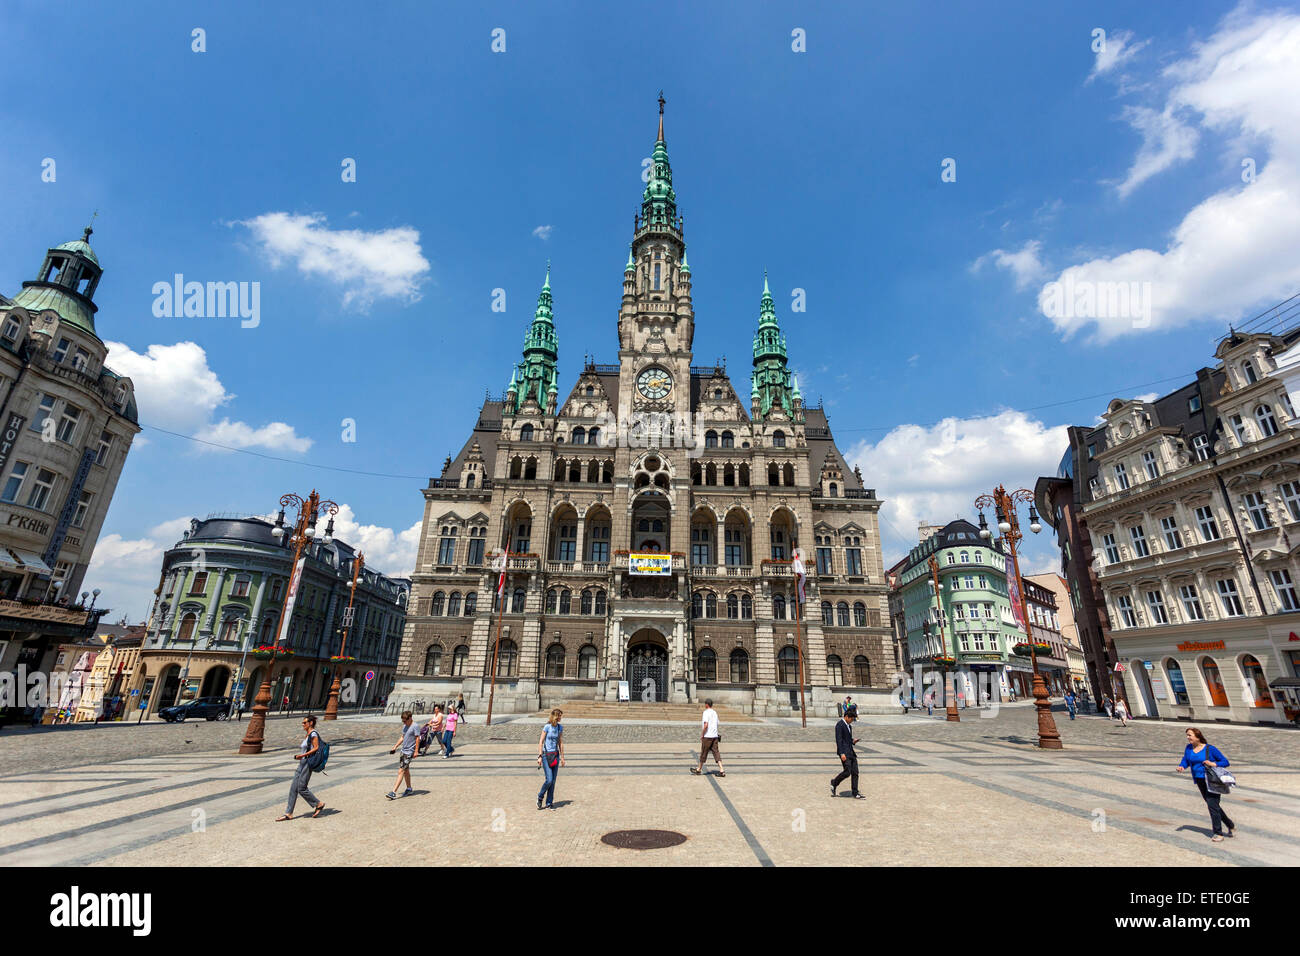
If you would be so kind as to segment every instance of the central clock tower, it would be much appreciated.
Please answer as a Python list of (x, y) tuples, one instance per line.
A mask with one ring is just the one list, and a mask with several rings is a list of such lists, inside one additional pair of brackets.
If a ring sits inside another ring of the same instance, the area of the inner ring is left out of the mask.
[(659, 129), (651, 159), (640, 213), (634, 218), (634, 234), (625, 268), (622, 300), (619, 312), (620, 380), (618, 416), (624, 422), (656, 412), (675, 416), (680, 423), (690, 420), (690, 370), (694, 329), (690, 269), (687, 259), (682, 218), (678, 215), (663, 127), (664, 98), (659, 96)]

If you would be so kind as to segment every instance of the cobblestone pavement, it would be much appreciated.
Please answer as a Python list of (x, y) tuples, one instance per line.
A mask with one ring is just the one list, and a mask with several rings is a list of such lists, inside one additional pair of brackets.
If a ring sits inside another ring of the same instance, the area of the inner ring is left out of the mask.
[[(13, 773), (152, 756), (235, 751), (248, 727), (245, 723), (193, 721), (179, 724), (84, 724), (36, 729), (6, 728), (0, 735), (0, 778)], [(987, 718), (976, 708), (963, 711), (960, 723), (947, 723), (941, 715), (865, 716), (857, 724), (859, 736), (865, 741), (980, 741), (1032, 745), (1038, 736), (1034, 706), (1022, 703), (1003, 707)], [(1183, 751), (1186, 723), (1135, 720), (1126, 728), (1103, 717), (1083, 716), (1072, 722), (1060, 704), (1053, 713), (1066, 748), (1081, 745), (1166, 752), (1175, 762)], [(1300, 730), (1202, 724), (1206, 736), (1236, 763), (1300, 767)], [(640, 744), (675, 741), (689, 744), (698, 737), (695, 723), (565, 720), (570, 743), (619, 743)], [(728, 742), (820, 742), (833, 740), (833, 719), (810, 718), (805, 729), (795, 717), (722, 727)], [(498, 715), (490, 728), (473, 714), (457, 735), (457, 746), (535, 742), (542, 720), (530, 715)], [(328, 738), (348, 744), (395, 740), (400, 723), (397, 717), (370, 714), (319, 725)], [(266, 750), (297, 749), (302, 714), (274, 716), (267, 723)]]
[[(827, 781), (837, 765), (830, 742), (831, 720), (802, 730), (796, 721), (724, 727), (725, 778), (689, 776), (696, 744), (694, 725), (577, 724), (566, 729), (567, 766), (560, 772), (556, 812), (537, 812), (536, 718), (509, 718), (488, 728), (471, 721), (453, 759), (423, 756), (412, 765), (416, 794), (391, 802), (383, 798), (395, 778), (395, 720), (346, 720), (321, 727), (334, 746), (328, 774), (314, 776), (311, 787), (328, 805), (322, 816), (277, 823), (292, 776), (297, 717), (270, 721), (267, 754), (250, 758), (232, 754), (244, 729), (237, 725), (197, 724), (151, 729), (107, 726), (7, 735), (0, 743), (0, 864), (73, 865), (393, 864), (796, 865), (824, 864), (1065, 865), (1286, 865), (1300, 857), (1300, 736), (1289, 731), (1213, 727), (1209, 736), (1232, 757), (1242, 785), (1225, 801), (1239, 829), (1235, 838), (1212, 844), (1204, 804), (1189, 778), (1174, 773), (1183, 727), (1139, 723), (1126, 730), (1095, 717), (1060, 723), (1068, 749), (1047, 753), (1032, 746), (1032, 709), (1006, 708), (992, 720), (968, 715), (957, 726), (932, 718), (870, 717), (858, 727), (865, 801), (830, 798)], [(649, 852), (603, 845), (601, 835), (617, 829), (669, 829), (688, 837), (680, 846)], [(64, 759), (38, 769), (34, 756), (53, 750)], [(155, 752), (139, 755), (140, 740)]]

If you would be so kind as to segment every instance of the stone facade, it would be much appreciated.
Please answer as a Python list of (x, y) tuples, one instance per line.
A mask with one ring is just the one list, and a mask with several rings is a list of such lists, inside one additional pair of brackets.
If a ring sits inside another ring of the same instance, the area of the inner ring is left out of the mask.
[[(526, 712), (572, 699), (618, 700), (622, 680), (635, 698), (691, 702), (705, 696), (737, 709), (766, 715), (798, 711), (798, 659), (802, 645), (809, 712), (829, 715), (841, 690), (886, 707), (894, 671), (878, 522), (880, 502), (842, 458), (822, 408), (806, 408), (786, 361), (786, 344), (766, 280), (761, 298), (748, 406), (722, 366), (693, 366), (692, 278), (661, 125), (623, 279), (617, 364), (586, 363), (569, 393), (560, 395), (556, 369), (558, 349), (549, 273), (505, 397), (485, 402), (465, 447), (424, 490), (423, 530), (393, 704), (465, 694), (471, 708)], [(793, 559), (798, 548), (807, 566), (807, 601), (796, 637)], [(660, 554), (666, 574), (631, 574), (631, 554)], [(493, 556), (507, 551), (504, 608), (496, 615)]]
[(1155, 401), (1113, 400), (1098, 426), (1082, 432), (1081, 452), (1071, 477), (1090, 540), (1091, 566), (1103, 594), (1115, 659), (1113, 678), (1136, 716), (1274, 723), (1300, 716), (1274, 683), (1293, 686), (1300, 677), (1300, 655), (1297, 541), (1300, 537), (1300, 426), (1281, 366), (1300, 339), (1300, 328), (1273, 333), (1231, 334), (1218, 343), (1216, 367), (1200, 369), (1195, 381)]
[(96, 331), (94, 296), (103, 272), (89, 241), (89, 227), (82, 238), (48, 249), (37, 278), (25, 282), (15, 298), (0, 303), (0, 646), (0, 670), (25, 666), (29, 672), (48, 668), (59, 642), (92, 635), (98, 616), (83, 605), (81, 622), (58, 620), (39, 606), (75, 602), (134, 436), (140, 431), (132, 382), (104, 365), (108, 350)]

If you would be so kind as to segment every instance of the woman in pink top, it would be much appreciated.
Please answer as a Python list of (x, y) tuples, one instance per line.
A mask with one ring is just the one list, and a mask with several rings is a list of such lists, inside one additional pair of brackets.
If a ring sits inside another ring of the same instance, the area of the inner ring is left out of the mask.
[[(421, 740), (421, 746), (427, 750), (433, 741), (437, 742), (441, 750), (442, 746), (442, 732), (444, 728), (444, 718), (441, 705), (435, 705), (433, 714), (431, 718), (422, 729)], [(424, 738), (427, 733), (428, 739)]]
[(458, 720), (458, 713), (454, 710), (449, 710), (445, 717), (443, 736), (444, 752), (443, 754), (444, 758), (448, 758), (453, 754), (454, 750), (452, 743)]

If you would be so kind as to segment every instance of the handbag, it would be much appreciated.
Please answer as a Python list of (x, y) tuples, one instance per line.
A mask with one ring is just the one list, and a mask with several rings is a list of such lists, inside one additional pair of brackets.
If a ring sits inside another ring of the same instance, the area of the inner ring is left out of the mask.
[(559, 755), (558, 750), (554, 752), (546, 752), (544, 756), (546, 765), (553, 769), (557, 767), (559, 762)]
[(1222, 795), (1230, 793), (1232, 787), (1237, 785), (1235, 778), (1226, 768), (1222, 768), (1215, 765), (1205, 764), (1205, 776), (1206, 788), (1210, 792)]

